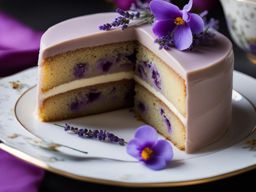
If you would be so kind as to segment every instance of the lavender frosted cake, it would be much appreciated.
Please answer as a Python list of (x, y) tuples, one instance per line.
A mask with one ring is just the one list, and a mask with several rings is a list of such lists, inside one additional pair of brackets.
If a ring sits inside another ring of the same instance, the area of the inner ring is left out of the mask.
[(49, 121), (60, 120), (104, 112), (134, 106), (136, 113), (147, 123), (153, 126), (162, 134), (169, 139), (180, 149), (191, 153), (214, 141), (222, 135), (231, 124), (231, 104), (233, 60), (233, 54), (231, 42), (225, 37), (217, 32), (211, 46), (200, 46), (190, 52), (182, 52), (176, 49), (166, 50), (159, 50), (159, 46), (154, 41), (155, 37), (149, 24), (124, 30), (99, 31), (98, 26), (114, 19), (116, 13), (105, 13), (80, 17), (68, 20), (49, 28), (42, 37), (39, 60), (38, 105), (38, 115), (42, 121)]

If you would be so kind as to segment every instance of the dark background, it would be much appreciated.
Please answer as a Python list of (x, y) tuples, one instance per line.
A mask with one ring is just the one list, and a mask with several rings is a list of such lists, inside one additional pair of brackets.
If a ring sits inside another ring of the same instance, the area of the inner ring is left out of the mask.
[[(114, 9), (113, 5), (103, 0), (28, 0), (0, 0), (0, 11), (3, 11), (18, 20), (26, 24), (36, 30), (45, 31), (48, 27), (66, 19), (78, 16), (95, 13), (112, 11)], [(214, 191), (226, 189), (234, 190), (235, 189), (242, 186), (248, 188), (253, 187), (254, 183), (250, 181), (256, 178), (256, 171), (250, 171), (250, 172), (212, 183), (180, 188), (143, 189), (113, 187), (82, 182), (70, 179), (48, 172), (47, 172), (41, 187), (41, 191), (45, 192), (58, 191), (77, 191), (75, 192), (84, 191), (136, 191), (140, 190), (141, 192), (148, 191), (190, 191)], [(235, 69), (256, 78), (256, 65), (251, 64), (246, 58), (244, 52), (234, 45), (235, 57)], [(219, 19), (220, 23), (220, 31), (229, 37), (229, 34), (227, 30), (223, 13), (221, 6), (218, 3), (210, 12), (210, 16)]]

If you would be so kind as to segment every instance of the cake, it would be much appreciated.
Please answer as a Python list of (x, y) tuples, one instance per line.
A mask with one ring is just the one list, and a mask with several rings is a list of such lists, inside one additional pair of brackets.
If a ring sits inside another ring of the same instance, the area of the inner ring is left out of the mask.
[(154, 42), (155, 38), (150, 25), (144, 25), (123, 30), (119, 29), (107, 31), (101, 31), (97, 28), (103, 23), (107, 23), (115, 18), (116, 13), (103, 13), (85, 16), (64, 21), (48, 29), (44, 34), (41, 40), (39, 59), (38, 101), (37, 105), (38, 117), (43, 121), (50, 121), (61, 120), (105, 112), (128, 107), (134, 107), (135, 111), (146, 123), (151, 125), (180, 149), (192, 153), (220, 138), (229, 127), (231, 123), (233, 54), (231, 41), (216, 31), (213, 43), (209, 46), (199, 46), (191, 51), (180, 51), (174, 48), (170, 50), (159, 50), (159, 46)]

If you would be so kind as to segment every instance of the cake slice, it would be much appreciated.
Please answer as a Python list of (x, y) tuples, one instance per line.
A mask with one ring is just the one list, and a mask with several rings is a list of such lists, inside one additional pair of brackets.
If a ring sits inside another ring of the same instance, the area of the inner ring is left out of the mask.
[(158, 45), (154, 43), (155, 37), (150, 26), (146, 25), (128, 29), (124, 31), (118, 29), (105, 32), (97, 30), (100, 24), (109, 22), (115, 18), (116, 13), (105, 13), (80, 17), (68, 20), (49, 28), (42, 37), (39, 58), (39, 73), (37, 115), (43, 121), (54, 121), (94, 114), (134, 106), (136, 113), (148, 124), (153, 126), (180, 149), (192, 153), (213, 142), (221, 136), (227, 130), (231, 123), (233, 55), (231, 42), (225, 37), (217, 32), (211, 46), (200, 46), (189, 52), (182, 52), (175, 49), (168, 50), (159, 50)]

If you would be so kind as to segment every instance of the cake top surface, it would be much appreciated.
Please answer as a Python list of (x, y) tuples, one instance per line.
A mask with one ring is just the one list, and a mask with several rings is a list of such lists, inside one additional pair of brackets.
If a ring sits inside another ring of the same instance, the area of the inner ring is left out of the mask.
[(215, 31), (215, 36), (212, 41), (211, 45), (205, 46), (199, 46), (191, 51), (180, 51), (174, 48), (170, 50), (159, 50), (159, 45), (153, 42), (156, 38), (152, 31), (152, 26), (148, 25), (139, 26), (134, 28), (129, 28), (125, 30), (118, 29), (107, 31), (100, 31), (99, 27), (101, 24), (110, 22), (118, 15), (115, 13), (101, 13), (98, 14), (83, 16), (67, 20), (53, 26), (46, 31), (41, 39), (41, 43), (39, 63), (40, 65), (40, 59), (59, 54), (68, 51), (80, 48), (97, 46), (105, 44), (121, 42), (124, 41), (137, 40), (142, 44), (148, 48), (162, 59), (168, 64), (170, 65), (183, 77), (190, 73), (210, 67), (222, 61), (229, 55), (232, 50), (232, 44), (225, 36)]

